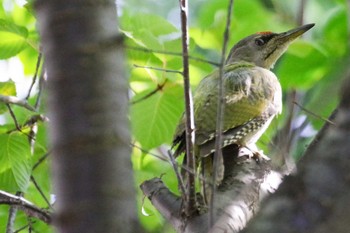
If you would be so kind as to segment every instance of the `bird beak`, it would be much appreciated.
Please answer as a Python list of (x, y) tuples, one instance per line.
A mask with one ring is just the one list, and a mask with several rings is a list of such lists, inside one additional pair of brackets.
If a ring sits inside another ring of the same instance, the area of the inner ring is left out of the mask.
[(277, 39), (283, 43), (288, 42), (290, 42), (297, 38), (313, 27), (316, 24), (307, 24), (302, 26), (301, 26), (297, 28), (289, 30), (289, 31), (278, 34)]

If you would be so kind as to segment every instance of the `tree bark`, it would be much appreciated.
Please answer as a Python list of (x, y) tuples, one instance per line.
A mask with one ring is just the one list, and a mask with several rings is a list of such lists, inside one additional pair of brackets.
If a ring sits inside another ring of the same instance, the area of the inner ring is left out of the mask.
[(213, 221), (214, 225), (210, 228), (209, 223), (210, 214), (207, 209), (200, 209), (193, 215), (189, 217), (183, 215), (181, 211), (182, 203), (182, 199), (171, 193), (158, 177), (144, 182), (141, 186), (142, 191), (150, 199), (152, 203), (160, 212), (174, 227), (177, 232), (194, 233), (200, 232), (223, 233), (227, 232), (234, 233), (240, 231), (257, 211), (260, 203), (268, 194), (274, 192), (281, 181), (281, 175), (273, 171), (271, 166), (271, 162), (263, 160), (259, 163), (252, 159), (244, 157), (237, 157), (237, 148), (230, 147), (223, 150), (225, 169), (225, 173), (223, 182), (217, 189), (215, 196), (214, 217)]
[(48, 95), (49, 113), (51, 125), (50, 136), (53, 149), (52, 166), (53, 170), (54, 192), (57, 196), (56, 208), (53, 221), (59, 232), (140, 232), (136, 211), (134, 183), (130, 155), (130, 137), (127, 116), (128, 109), (127, 80), (125, 76), (122, 37), (118, 31), (117, 17), (115, 1), (111, 0), (87, 0), (83, 1), (75, 0), (37, 0), (35, 6), (37, 13), (48, 80)]

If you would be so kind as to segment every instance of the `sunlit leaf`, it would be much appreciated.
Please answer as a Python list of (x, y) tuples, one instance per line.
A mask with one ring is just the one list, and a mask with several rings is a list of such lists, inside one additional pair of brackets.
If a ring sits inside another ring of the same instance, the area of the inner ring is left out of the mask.
[[(131, 116), (132, 128), (135, 139), (140, 142), (144, 149), (150, 149), (158, 146), (164, 143), (170, 143), (176, 126), (183, 110), (182, 89), (179, 85), (166, 85), (163, 89), (157, 92), (153, 95), (131, 106)], [(145, 92), (137, 95), (132, 99), (137, 100), (148, 94)]]
[(11, 192), (20, 191), (25, 191), (27, 188), (30, 176), (31, 169), (30, 162), (30, 149), (28, 141), (26, 136), (16, 133), (11, 134), (4, 134), (0, 135), (0, 186), (2, 190), (11, 191)]
[[(15, 96), (16, 94), (16, 89), (15, 84), (11, 79), (10, 81), (2, 82), (0, 82), (0, 95), (9, 96)], [(5, 104), (0, 102), (0, 114), (1, 114), (7, 111), (8, 109)]]
[(15, 84), (11, 79), (10, 81), (2, 82), (0, 82), (0, 95), (13, 96), (17, 95), (16, 94), (16, 89)]
[(27, 46), (26, 39), (28, 35), (28, 32), (26, 28), (17, 25), (9, 22), (2, 19), (0, 19), (0, 59), (5, 59), (13, 56), (17, 54), (21, 51)]

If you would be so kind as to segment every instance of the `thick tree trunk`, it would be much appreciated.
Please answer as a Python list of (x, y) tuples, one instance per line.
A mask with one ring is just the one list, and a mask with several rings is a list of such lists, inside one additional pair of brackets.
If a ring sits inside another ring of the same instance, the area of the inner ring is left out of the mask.
[(48, 80), (49, 111), (51, 126), (50, 135), (53, 148), (53, 164), (54, 192), (57, 196), (56, 212), (54, 216), (54, 223), (60, 232), (139, 232), (135, 204), (135, 196), (129, 143), (130, 139), (127, 115), (128, 108), (127, 87), (127, 80), (124, 74), (124, 60), (121, 36), (118, 31), (116, 7), (114, 0), (87, 0), (83, 1), (75, 0), (37, 0), (36, 7)]

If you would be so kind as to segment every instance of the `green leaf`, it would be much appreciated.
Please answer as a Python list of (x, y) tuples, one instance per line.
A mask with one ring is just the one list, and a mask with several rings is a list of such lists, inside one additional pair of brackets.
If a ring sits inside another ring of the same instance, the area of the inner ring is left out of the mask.
[[(16, 94), (16, 89), (15, 84), (11, 79), (10, 81), (4, 82), (0, 82), (0, 95), (11, 96), (15, 96)], [(5, 104), (4, 103), (0, 103), (0, 115), (8, 110)]]
[[(144, 149), (152, 149), (164, 143), (170, 143), (174, 133), (177, 124), (183, 110), (182, 88), (178, 85), (169, 84), (163, 87), (163, 89), (158, 91), (151, 96), (131, 106), (131, 119), (133, 134), (138, 142), (139, 141)], [(135, 96), (134, 96), (133, 100), (137, 100), (148, 94), (151, 91), (146, 91)]]
[(3, 20), (5, 19), (0, 19), (0, 59), (4, 59), (9, 58), (17, 54), (27, 47), (26, 39), (28, 35), (28, 32), (26, 28), (22, 27), (10, 22)]
[(348, 42), (349, 38), (348, 37), (348, 21), (347, 10), (345, 6), (338, 6), (329, 11), (329, 15), (324, 16), (326, 20), (325, 24), (323, 28), (323, 36), (324, 38), (323, 43), (328, 50), (333, 55), (339, 56), (343, 56), (349, 51)]
[(11, 80), (4, 82), (0, 82), (0, 95), (13, 96), (17, 95), (16, 94), (16, 90), (15, 83)]
[(315, 46), (313, 44), (301, 41), (298, 41), (291, 45), (289, 50), (283, 56), (280, 60), (277, 66), (277, 75), (281, 83), (282, 89), (294, 88), (298, 88), (305, 89), (309, 88), (319, 81), (325, 74), (328, 68), (327, 66), (328, 62), (327, 58), (324, 53)]
[(6, 134), (0, 135), (0, 185), (1, 189), (11, 192), (20, 191), (24, 191), (27, 189), (29, 182), (31, 170), (30, 161), (30, 147), (26, 137), (24, 135), (16, 133), (11, 134)]
[(121, 27), (123, 31), (131, 32), (130, 37), (135, 34), (142, 34), (146, 31), (153, 35), (157, 37), (162, 35), (166, 35), (178, 31), (176, 27), (168, 21), (161, 17), (153, 14), (148, 14), (140, 13), (132, 15), (125, 10), (121, 18)]

